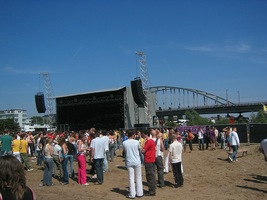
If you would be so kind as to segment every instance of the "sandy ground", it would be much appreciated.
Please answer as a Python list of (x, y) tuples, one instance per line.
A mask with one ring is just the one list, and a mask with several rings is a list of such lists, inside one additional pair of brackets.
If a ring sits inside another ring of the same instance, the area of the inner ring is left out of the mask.
[[(247, 156), (242, 157), (242, 154), (238, 153), (238, 162), (230, 163), (227, 159), (227, 154), (225, 150), (218, 149), (213, 151), (209, 150), (199, 151), (196, 145), (190, 154), (188, 151), (183, 153), (184, 181), (184, 186), (181, 188), (172, 188), (173, 180), (173, 173), (165, 174), (165, 182), (167, 186), (164, 188), (157, 188), (156, 197), (142, 197), (141, 199), (193, 199), (201, 199), (210, 200), (219, 199), (236, 200), (267, 199), (267, 162), (264, 161), (262, 154), (258, 152), (259, 144), (252, 144), (248, 146), (244, 144), (240, 148), (249, 150)], [(27, 184), (35, 191), (38, 200), (62, 199), (66, 200), (81, 199), (116, 199), (118, 200), (125, 199), (128, 192), (128, 176), (127, 171), (124, 167), (123, 159), (121, 156), (121, 151), (117, 151), (117, 155), (114, 162), (109, 163), (109, 172), (104, 174), (104, 181), (103, 185), (94, 185), (90, 174), (86, 175), (90, 186), (82, 186), (77, 184), (77, 179), (71, 180), (69, 185), (62, 186), (55, 178), (53, 181), (55, 185), (50, 187), (38, 187), (43, 174), (43, 171), (36, 166), (34, 160), (32, 164), (35, 171), (27, 172)], [(147, 191), (146, 179), (143, 166), (143, 178), (144, 190)], [(77, 173), (77, 161), (74, 164)], [(88, 170), (92, 167), (88, 164), (87, 168)]]

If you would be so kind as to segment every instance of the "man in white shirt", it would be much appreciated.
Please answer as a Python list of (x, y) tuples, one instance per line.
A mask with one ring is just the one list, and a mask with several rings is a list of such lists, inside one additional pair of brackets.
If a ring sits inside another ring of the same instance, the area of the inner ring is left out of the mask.
[(240, 145), (239, 137), (237, 133), (237, 129), (238, 128), (234, 127), (232, 132), (230, 134), (230, 144), (233, 151), (233, 153), (228, 157), (231, 162), (236, 161), (237, 161), (236, 158), (237, 152), (238, 154), (238, 149)]
[(95, 184), (97, 185), (101, 185), (103, 182), (103, 163), (105, 155), (105, 140), (104, 140), (99, 137), (100, 133), (97, 131), (95, 135), (96, 135), (96, 139), (95, 137), (91, 142), (90, 149), (91, 147), (91, 160), (94, 164), (96, 171), (97, 177), (97, 181)]
[(177, 134), (173, 134), (172, 136), (173, 142), (170, 146), (169, 149), (169, 162), (170, 162), (172, 166), (173, 174), (175, 182), (174, 186), (175, 188), (182, 187), (184, 182), (182, 172), (182, 155), (183, 147), (181, 143), (177, 141)]
[(140, 197), (143, 196), (142, 172), (141, 168), (141, 164), (140, 151), (139, 152), (140, 146), (139, 141), (134, 139), (135, 137), (135, 132), (133, 131), (129, 131), (128, 134), (129, 139), (123, 142), (123, 148), (125, 152), (125, 156), (126, 168), (128, 169), (129, 185), (129, 189), (130, 193), (128, 197), (128, 198), (133, 199), (136, 197)]

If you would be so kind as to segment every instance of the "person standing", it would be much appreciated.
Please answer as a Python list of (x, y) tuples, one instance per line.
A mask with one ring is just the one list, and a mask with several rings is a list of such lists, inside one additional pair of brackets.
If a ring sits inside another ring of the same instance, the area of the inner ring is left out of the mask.
[(182, 167), (181, 168), (182, 162), (182, 152), (183, 148), (181, 143), (177, 141), (177, 136), (175, 133), (173, 136), (172, 134), (173, 143), (170, 145), (169, 150), (170, 154), (169, 155), (169, 162), (171, 163), (172, 167), (173, 174), (175, 182), (174, 187), (176, 188), (181, 187), (183, 186), (183, 182)]
[(194, 136), (190, 129), (187, 130), (188, 135), (187, 140), (189, 144), (190, 151), (188, 152), (192, 152), (193, 150), (193, 142)]
[(17, 138), (17, 134), (15, 134), (13, 135), (12, 148), (13, 156), (16, 157), (21, 163), (20, 151), (21, 145), (21, 141)]
[(216, 150), (216, 138), (215, 131), (214, 127), (212, 127), (209, 132), (210, 139), (211, 145), (211, 150)]
[(240, 142), (239, 137), (237, 133), (237, 129), (238, 128), (234, 127), (232, 132), (230, 134), (230, 144), (233, 151), (233, 152), (230, 156), (229, 154), (229, 159), (231, 162), (236, 161), (237, 161), (236, 156), (238, 152), (238, 149), (240, 145)]
[(159, 188), (165, 187), (164, 176), (164, 169), (163, 160), (164, 152), (163, 154), (164, 148), (163, 140), (162, 135), (162, 133), (158, 130), (151, 129), (152, 140), (154, 140), (156, 147), (156, 152), (155, 157), (156, 155), (155, 162), (155, 166), (157, 170), (158, 180), (158, 184), (157, 184)]
[(53, 139), (48, 137), (46, 140), (46, 145), (44, 147), (44, 164), (43, 179), (41, 184), (39, 184), (40, 187), (45, 186), (51, 186), (53, 185), (52, 181), (53, 165), (53, 157), (52, 159), (53, 152), (52, 141)]
[(144, 162), (145, 166), (146, 176), (148, 187), (149, 190), (147, 194), (144, 195), (148, 196), (155, 196), (156, 194), (156, 185), (155, 168), (155, 164), (156, 158), (155, 160), (156, 151), (156, 147), (155, 143), (150, 137), (150, 130), (146, 130), (144, 134), (145, 138), (145, 144), (142, 150), (142, 151), (144, 155)]
[(204, 150), (204, 132), (202, 127), (199, 127), (199, 129), (197, 133), (198, 137), (198, 140), (199, 150)]
[(103, 144), (105, 149), (105, 154), (103, 162), (103, 170), (104, 172), (108, 172), (108, 164), (109, 148), (109, 136), (108, 138), (107, 133), (106, 131), (102, 132), (104, 131), (100, 131), (100, 139), (103, 140)]
[(83, 186), (87, 186), (89, 185), (86, 181), (86, 151), (88, 150), (88, 146), (86, 142), (86, 135), (80, 133), (77, 142), (77, 152), (78, 170), (78, 184), (85, 185)]
[(114, 161), (114, 157), (116, 148), (116, 137), (114, 133), (115, 132), (110, 131), (108, 135), (109, 139), (109, 144), (108, 159), (111, 163), (112, 162)]
[(38, 135), (38, 139), (36, 141), (36, 145), (37, 161), (37, 165), (40, 166), (42, 165), (43, 160), (43, 156), (42, 152), (43, 146), (42, 141), (41, 143), (43, 136), (43, 132), (39, 132)]
[(135, 140), (135, 132), (133, 131), (129, 131), (128, 134), (129, 139), (123, 142), (123, 148), (125, 152), (125, 156), (126, 168), (128, 169), (129, 185), (129, 189), (130, 193), (128, 197), (128, 198), (133, 199), (137, 196), (138, 197), (144, 196), (143, 195), (142, 172), (141, 167), (140, 150), (139, 152), (140, 146), (139, 141)]
[(10, 132), (6, 129), (5, 128), (4, 133), (1, 137), (0, 140), (0, 147), (2, 144), (1, 155), (1, 156), (10, 155), (12, 155), (12, 142), (13, 138), (10, 136)]
[(27, 137), (25, 133), (24, 132), (21, 136), (20, 145), (20, 153), (22, 165), (23, 163), (27, 171), (32, 171), (33, 169), (30, 164), (29, 162), (28, 155), (28, 144), (26, 140), (26, 136)]
[(74, 157), (76, 153), (76, 149), (73, 143), (75, 139), (72, 137), (70, 137), (66, 144), (68, 149), (68, 153), (67, 157), (69, 164), (69, 177), (74, 178), (75, 174), (74, 173), (74, 169), (73, 165)]
[(68, 165), (68, 149), (66, 144), (66, 140), (65, 137), (60, 137), (59, 142), (60, 147), (61, 145), (62, 151), (61, 149), (60, 160), (62, 165), (63, 173), (63, 180), (61, 184), (64, 185), (70, 184), (69, 183), (69, 177), (67, 163)]
[(58, 142), (56, 138), (53, 142), (52, 146), (53, 148), (53, 152), (52, 156), (53, 160), (53, 171), (54, 177), (58, 179), (60, 181), (64, 180), (63, 179), (63, 170), (62, 168), (60, 156), (62, 149), (60, 145), (58, 145)]
[(101, 185), (102, 184), (104, 179), (103, 174), (103, 163), (108, 145), (106, 148), (106, 141), (99, 137), (100, 136), (100, 132), (98, 130), (95, 135), (96, 135), (96, 138), (93, 139), (90, 146), (91, 150), (91, 160), (93, 163), (94, 164), (97, 176), (97, 182), (94, 184), (99, 185)]

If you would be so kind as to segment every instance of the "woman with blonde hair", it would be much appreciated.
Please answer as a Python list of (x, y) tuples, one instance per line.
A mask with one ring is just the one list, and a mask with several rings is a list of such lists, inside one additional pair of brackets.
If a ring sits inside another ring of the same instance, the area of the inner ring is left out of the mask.
[(3, 200), (35, 200), (35, 193), (26, 185), (26, 181), (25, 172), (23, 168), (23, 166), (14, 156), (10, 155), (7, 155), (0, 158), (0, 199)]
[(46, 140), (46, 144), (44, 150), (44, 166), (43, 179), (43, 183), (42, 183), (38, 186), (43, 186), (48, 185), (46, 186), (51, 186), (53, 185), (52, 181), (53, 165), (53, 159), (52, 154), (53, 156), (53, 150), (52, 143), (53, 139), (51, 138), (47, 138)]

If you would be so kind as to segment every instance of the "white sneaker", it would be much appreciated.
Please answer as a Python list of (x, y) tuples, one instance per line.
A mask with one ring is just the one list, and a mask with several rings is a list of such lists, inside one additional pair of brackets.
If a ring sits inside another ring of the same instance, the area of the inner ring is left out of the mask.
[(33, 169), (31, 168), (26, 171), (33, 171)]
[(96, 174), (92, 176), (92, 179), (97, 179), (97, 174)]
[(85, 186), (88, 186), (90, 184), (88, 183), (86, 183), (81, 185)]
[(233, 160), (230, 156), (228, 157), (231, 162), (233, 162)]

